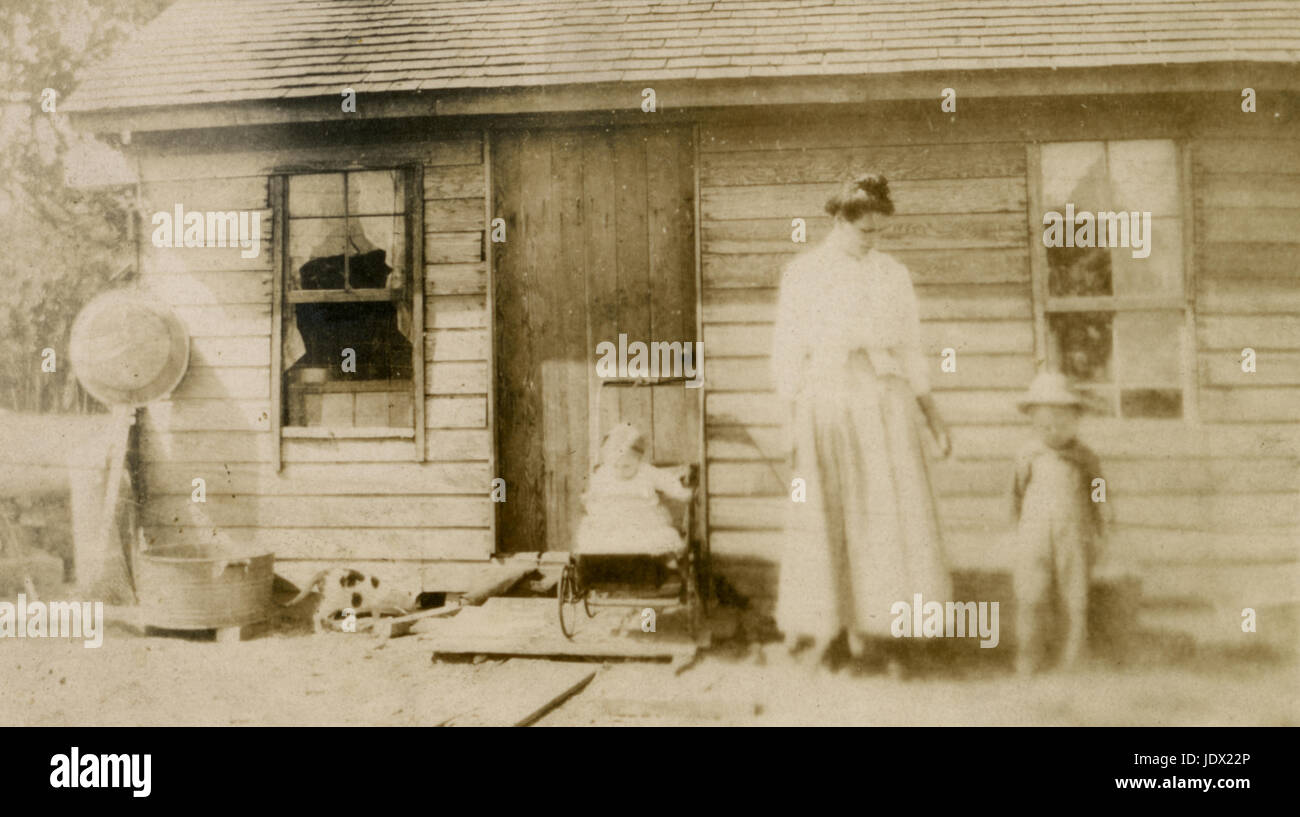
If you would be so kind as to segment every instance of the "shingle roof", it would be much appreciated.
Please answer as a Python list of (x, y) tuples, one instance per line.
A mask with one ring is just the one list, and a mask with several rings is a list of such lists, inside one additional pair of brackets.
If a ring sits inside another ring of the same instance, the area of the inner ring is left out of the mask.
[(111, 59), (88, 74), (67, 107), (78, 111), (335, 95), (345, 86), (362, 93), (624, 81), (806, 75), (848, 75), (934, 70), (970, 70), (1235, 61), (1295, 62), (1300, 59), (1300, 3), (1293, 0), (500, 0), (245, 0), (179, 0)]

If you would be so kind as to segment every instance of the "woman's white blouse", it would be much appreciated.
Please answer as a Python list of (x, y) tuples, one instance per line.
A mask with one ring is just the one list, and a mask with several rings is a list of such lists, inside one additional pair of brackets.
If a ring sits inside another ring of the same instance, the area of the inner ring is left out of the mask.
[(929, 394), (928, 365), (921, 348), (919, 313), (910, 274), (899, 261), (874, 249), (862, 258), (853, 257), (827, 241), (792, 260), (782, 273), (772, 352), (773, 379), (779, 395), (788, 400), (798, 394), (811, 373), (833, 373), (855, 350), (866, 352), (878, 376), (895, 375), (905, 378), (917, 396)]

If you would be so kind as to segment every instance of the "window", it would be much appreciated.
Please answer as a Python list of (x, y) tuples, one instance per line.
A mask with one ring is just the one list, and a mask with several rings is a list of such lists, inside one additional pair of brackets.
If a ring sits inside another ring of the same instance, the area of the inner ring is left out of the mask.
[[(1189, 373), (1185, 290), (1183, 201), (1178, 150), (1171, 140), (1049, 143), (1041, 146), (1038, 185), (1043, 249), (1036, 270), (1036, 307), (1040, 310), (1049, 365), (1070, 375), (1089, 396), (1094, 409), (1105, 415), (1123, 417), (1176, 418), (1185, 416)], [(1061, 231), (1051, 234), (1052, 213), (1060, 219)]]
[(281, 334), (280, 418), (283, 436), (334, 436), (419, 437), (422, 424), (422, 274), (416, 274), (421, 256), (418, 191), (417, 170), (386, 169), (287, 175), (281, 181), (284, 236), (279, 286)]

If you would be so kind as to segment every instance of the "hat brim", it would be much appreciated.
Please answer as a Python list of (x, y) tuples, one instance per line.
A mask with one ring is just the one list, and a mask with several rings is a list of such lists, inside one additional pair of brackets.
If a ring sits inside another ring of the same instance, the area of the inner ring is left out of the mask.
[[(81, 385), (95, 398), (109, 405), (139, 406), (167, 396), (178, 386), (187, 371), (190, 341), (186, 327), (170, 308), (130, 290), (115, 290), (98, 295), (79, 313), (70, 333), (69, 352), (74, 372)], [(95, 339), (91, 335), (90, 327), (94, 320), (127, 304), (146, 309), (162, 321), (166, 329), (167, 352), (165, 361), (149, 381), (129, 389), (121, 388), (105, 382), (96, 376), (93, 365), (86, 364)]]

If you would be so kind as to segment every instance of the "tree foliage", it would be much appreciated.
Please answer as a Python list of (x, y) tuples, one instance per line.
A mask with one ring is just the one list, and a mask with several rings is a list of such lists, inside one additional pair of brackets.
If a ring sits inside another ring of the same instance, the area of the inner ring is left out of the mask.
[[(74, 89), (77, 74), (98, 63), (168, 4), (166, 0), (8, 0), (0, 6), (0, 75), (6, 78), (0, 124), (0, 234), (4, 243), (0, 258), (0, 407), (26, 411), (86, 411), (91, 403), (75, 383), (66, 355), (69, 330), (77, 311), (92, 297), (131, 270), (136, 256), (130, 232), (135, 190), (128, 188), (74, 188), (65, 183), (69, 156), (79, 142), (92, 138), (74, 131), (59, 106)], [(56, 372), (42, 372), (42, 349), (55, 349)], [(46, 88), (55, 91), (55, 111), (42, 110)]]

